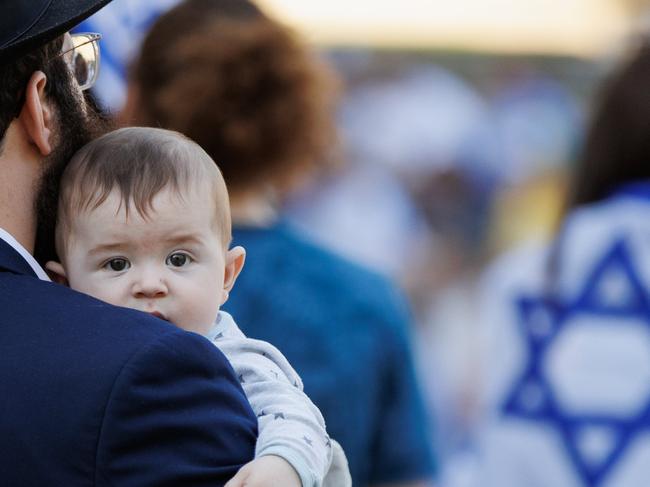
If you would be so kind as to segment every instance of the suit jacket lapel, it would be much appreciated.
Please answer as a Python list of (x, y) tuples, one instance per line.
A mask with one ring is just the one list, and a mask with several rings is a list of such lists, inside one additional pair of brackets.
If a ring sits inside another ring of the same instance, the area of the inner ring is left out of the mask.
[(37, 277), (37, 276), (29, 264), (13, 247), (0, 238), (0, 271), (6, 271), (18, 274), (22, 274)]

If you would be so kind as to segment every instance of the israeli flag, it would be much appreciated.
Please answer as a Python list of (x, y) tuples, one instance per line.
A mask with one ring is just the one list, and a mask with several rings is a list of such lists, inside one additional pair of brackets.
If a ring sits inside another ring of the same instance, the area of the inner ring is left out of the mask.
[[(626, 186), (607, 200), (575, 210), (566, 221), (555, 248), (530, 248), (517, 250), (495, 264), (485, 282), (485, 304), (481, 310), (486, 331), (485, 375), (483, 382), (487, 384), (487, 411), (483, 421), (480, 448), (482, 466), (477, 485), (508, 487), (645, 487), (650, 485), (650, 216), (650, 183)], [(548, 263), (552, 251), (557, 257), (557, 273), (549, 272)]]

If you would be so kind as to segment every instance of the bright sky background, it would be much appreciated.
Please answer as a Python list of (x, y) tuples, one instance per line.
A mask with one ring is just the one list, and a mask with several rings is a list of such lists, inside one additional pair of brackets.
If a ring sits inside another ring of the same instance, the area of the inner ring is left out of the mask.
[(550, 53), (586, 56), (597, 56), (616, 48), (630, 28), (630, 13), (625, 6), (635, 2), (618, 0), (259, 0), (267, 10), (305, 34), (313, 42), (329, 45), (367, 45), (397, 47), (430, 47), (467, 49), (483, 51)]

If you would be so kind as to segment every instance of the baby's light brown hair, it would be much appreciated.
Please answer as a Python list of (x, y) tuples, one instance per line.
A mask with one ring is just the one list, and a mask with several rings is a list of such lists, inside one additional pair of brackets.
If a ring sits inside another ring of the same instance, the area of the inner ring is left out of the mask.
[(172, 189), (181, 200), (184, 194), (202, 185), (208, 185), (212, 193), (215, 210), (214, 228), (219, 232), (225, 251), (231, 242), (231, 221), (228, 194), (224, 180), (217, 165), (200, 146), (180, 133), (156, 128), (130, 127), (113, 131), (87, 144), (74, 155), (64, 172), (61, 181), (56, 231), (56, 246), (59, 257), (64, 260), (67, 240), (73, 230), (75, 216), (81, 212), (94, 210), (104, 203), (113, 190), (118, 190), (127, 219), (130, 210), (134, 209), (143, 218), (150, 218), (154, 197), (165, 189)]

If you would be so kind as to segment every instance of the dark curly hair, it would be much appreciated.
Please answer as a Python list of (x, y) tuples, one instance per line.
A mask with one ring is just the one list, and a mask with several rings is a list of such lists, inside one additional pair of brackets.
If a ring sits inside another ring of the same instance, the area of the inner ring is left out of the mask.
[(137, 96), (135, 122), (180, 131), (200, 144), (218, 164), (231, 191), (247, 191), (262, 182), (269, 182), (282, 190), (291, 185), (309, 169), (326, 161), (334, 144), (333, 97), (335, 83), (331, 74), (287, 28), (270, 19), (251, 3), (240, 0), (187, 0), (158, 19), (144, 40), (140, 57), (133, 70), (132, 80)]

